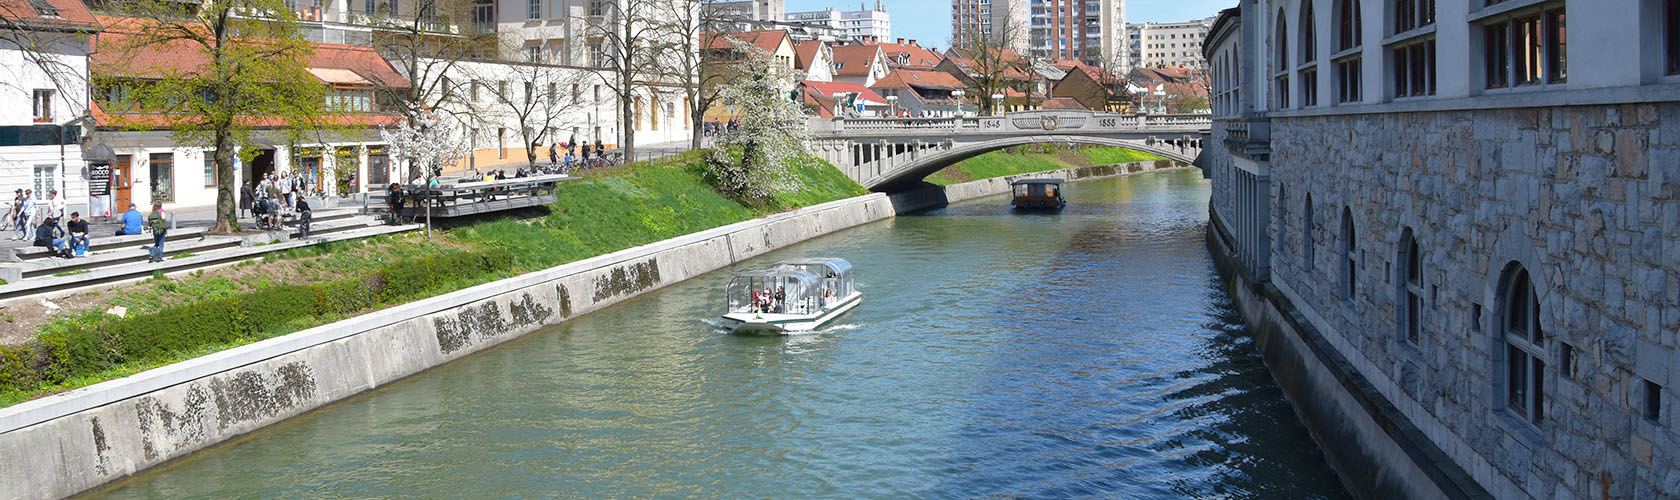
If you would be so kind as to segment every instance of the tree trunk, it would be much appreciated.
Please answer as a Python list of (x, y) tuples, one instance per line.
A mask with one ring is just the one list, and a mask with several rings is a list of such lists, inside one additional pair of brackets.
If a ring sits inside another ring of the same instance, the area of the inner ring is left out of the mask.
[(237, 219), (237, 202), (234, 198), (236, 192), (237, 179), (234, 178), (234, 145), (225, 130), (218, 130), (215, 135), (215, 166), (218, 190), (216, 208), (216, 222), (210, 232), (216, 234), (229, 234), (239, 230)]
[(692, 95), (688, 98), (691, 108), (690, 112), (691, 140), (691, 150), (697, 150), (703, 148), (703, 141), (705, 125), (704, 120), (705, 107), (700, 102), (699, 95)]

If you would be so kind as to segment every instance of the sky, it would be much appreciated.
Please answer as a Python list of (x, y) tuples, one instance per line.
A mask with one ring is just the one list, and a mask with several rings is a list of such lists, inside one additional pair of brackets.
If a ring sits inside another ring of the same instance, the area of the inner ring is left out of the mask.
[[(893, 38), (917, 39), (920, 45), (947, 48), (950, 35), (950, 0), (881, 0), (891, 17)], [(1130, 23), (1151, 22), (1176, 22), (1209, 17), (1221, 10), (1237, 5), (1238, 0), (1125, 0), (1126, 4), (1126, 21)], [(815, 11), (831, 7), (844, 11), (858, 9), (860, 0), (785, 0), (785, 12)], [(864, 5), (873, 6), (875, 0), (861, 0)]]

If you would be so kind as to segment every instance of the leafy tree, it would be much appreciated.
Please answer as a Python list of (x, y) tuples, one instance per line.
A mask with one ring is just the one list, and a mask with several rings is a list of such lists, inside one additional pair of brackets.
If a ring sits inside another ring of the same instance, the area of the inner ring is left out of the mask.
[(771, 54), (750, 44), (732, 40), (738, 51), (747, 54), (746, 58), (734, 64), (731, 73), (741, 76), (721, 85), (721, 99), (735, 103), (740, 121), (738, 128), (721, 132), (718, 141), (719, 147), (706, 161), (706, 176), (721, 192), (745, 203), (759, 206), (768, 205), (775, 190), (793, 188), (798, 181), (790, 168), (802, 160), (807, 136), (806, 117), (801, 104), (791, 98), (785, 89), (793, 88), (798, 77), (784, 68), (771, 64)]
[(115, 91), (138, 113), (116, 114), (121, 125), (137, 128), (168, 128), (178, 143), (213, 147), (218, 188), (214, 234), (238, 231), (236, 219), (234, 161), (238, 151), (249, 161), (256, 153), (254, 133), (261, 128), (275, 128), (290, 142), (335, 128), (332, 118), (339, 113), (326, 106), (326, 87), (307, 71), (314, 46), (303, 39), (295, 13), (281, 0), (228, 0), (200, 3), (182, 3), (169, 0), (120, 0), (107, 6), (130, 18), (107, 27), (101, 49), (120, 52), (113, 67), (95, 68), (95, 82), (106, 90), (108, 100)]

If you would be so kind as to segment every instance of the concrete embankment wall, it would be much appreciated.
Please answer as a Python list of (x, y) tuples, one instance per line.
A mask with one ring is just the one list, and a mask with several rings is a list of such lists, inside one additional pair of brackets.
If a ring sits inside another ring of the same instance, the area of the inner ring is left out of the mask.
[(1209, 222), (1207, 248), (1233, 303), (1253, 338), (1266, 366), (1348, 490), (1357, 498), (1493, 498), (1433, 445), (1344, 360), (1280, 293), (1264, 284), (1257, 284), (1236, 262), (1228, 238), (1214, 221)]
[[(695, 233), (425, 299), (57, 395), (0, 409), (0, 498), (58, 498), (77, 494), (238, 436), (633, 297), (807, 239), (904, 213), (1008, 191), (1008, 180), (992, 179), (895, 195), (870, 194)], [(1154, 164), (1094, 167), (1031, 175), (1087, 178), (1153, 170)]]

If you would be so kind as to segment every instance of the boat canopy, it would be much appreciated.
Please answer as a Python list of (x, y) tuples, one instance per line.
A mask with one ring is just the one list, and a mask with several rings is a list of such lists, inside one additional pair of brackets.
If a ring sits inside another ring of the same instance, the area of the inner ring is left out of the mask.
[(832, 297), (827, 297), (827, 301), (849, 296), (853, 291), (853, 284), (852, 265), (843, 258), (802, 258), (781, 261), (777, 262), (774, 267), (800, 270), (821, 278), (827, 290), (832, 290)]
[(726, 293), (728, 311), (732, 313), (763, 313), (808, 314), (819, 311), (823, 288), (821, 279), (807, 272), (787, 267), (778, 266), (768, 270), (750, 272), (737, 275), (729, 283)]

